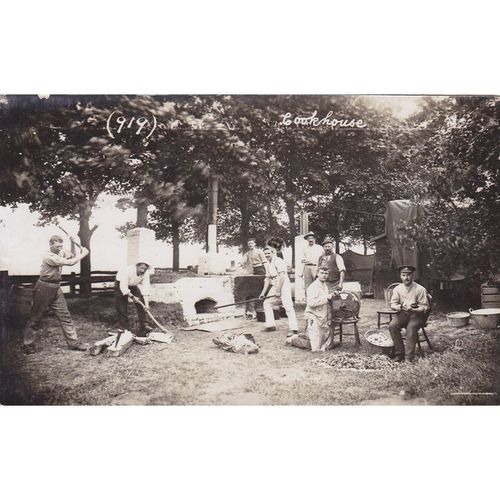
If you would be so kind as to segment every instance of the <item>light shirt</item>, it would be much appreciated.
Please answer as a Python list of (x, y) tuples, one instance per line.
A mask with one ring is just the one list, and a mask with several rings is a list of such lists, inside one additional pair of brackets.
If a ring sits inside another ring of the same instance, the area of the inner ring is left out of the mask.
[(150, 292), (150, 272), (149, 268), (143, 275), (137, 275), (136, 265), (130, 265), (119, 270), (116, 276), (116, 280), (120, 283), (120, 289), (123, 295), (126, 295), (130, 292), (129, 287), (132, 286), (139, 286), (140, 289), (143, 296), (149, 296)]
[(303, 255), (303, 259), (306, 261), (305, 264), (309, 264), (318, 265), (318, 261), (321, 256), (324, 252), (323, 247), (317, 244), (312, 245), (306, 244), (308, 245), (304, 248)]
[(329, 293), (327, 284), (317, 279), (307, 288), (307, 297), (305, 313), (305, 319), (316, 319), (321, 327), (327, 326), (328, 306), (328, 297)]
[(266, 278), (269, 278), (271, 283), (275, 282), (277, 278), (280, 274), (284, 274), (284, 280), (289, 281), (287, 270), (287, 265), (284, 260), (278, 257), (274, 256), (270, 262), (266, 259), (267, 263), (265, 267), (266, 269)]
[(419, 307), (424, 307), (424, 312), (428, 311), (429, 305), (426, 288), (412, 281), (412, 284), (408, 287), (402, 283), (396, 286), (393, 290), (390, 302), (391, 305), (403, 305), (408, 308), (413, 304), (417, 303)]
[(261, 249), (255, 248), (248, 251), (243, 255), (242, 264), (243, 267), (249, 267), (251, 268), (263, 265), (267, 262), (264, 253)]
[(62, 268), (65, 265), (72, 265), (68, 263), (72, 254), (69, 253), (62, 250), (58, 254), (53, 252), (49, 250), (42, 258), (42, 263), (40, 273), (40, 278), (46, 281), (57, 282), (61, 280)]

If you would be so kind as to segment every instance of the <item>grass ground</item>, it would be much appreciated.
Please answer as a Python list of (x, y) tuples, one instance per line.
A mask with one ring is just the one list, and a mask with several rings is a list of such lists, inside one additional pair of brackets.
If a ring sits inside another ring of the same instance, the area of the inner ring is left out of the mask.
[[(427, 331), (435, 348), (435, 353), (418, 359), (417, 363), (389, 370), (367, 371), (347, 371), (313, 365), (310, 360), (333, 353), (313, 353), (286, 346), (287, 319), (279, 320), (277, 332), (263, 333), (263, 324), (252, 321), (238, 332), (252, 333), (260, 347), (259, 353), (251, 355), (237, 354), (222, 351), (212, 343), (213, 333), (176, 330), (177, 336), (172, 345), (154, 343), (146, 346), (134, 345), (121, 357), (90, 356), (84, 353), (67, 350), (55, 317), (47, 317), (39, 341), (40, 352), (27, 356), (20, 351), (21, 339), (20, 329), (11, 329), (3, 354), (1, 399), (4, 404), (74, 405), (322, 405), (395, 404), (498, 404), (500, 400), (500, 343), (498, 331), (480, 331), (470, 326), (459, 329), (447, 326), (444, 312), (433, 312)], [(112, 298), (93, 298), (89, 300), (75, 299), (68, 302), (80, 336), (86, 342), (92, 343), (105, 337), (107, 328), (113, 326), (114, 313)], [(380, 301), (365, 299), (362, 304), (360, 326), (361, 333), (376, 322), (376, 309), (384, 304)], [(360, 349), (355, 349), (353, 337), (346, 337), (340, 350), (371, 355), (366, 340)], [(303, 324), (303, 311), (298, 311), (299, 324)], [(454, 395), (467, 392), (496, 394)], [(135, 314), (130, 306), (130, 315)]]

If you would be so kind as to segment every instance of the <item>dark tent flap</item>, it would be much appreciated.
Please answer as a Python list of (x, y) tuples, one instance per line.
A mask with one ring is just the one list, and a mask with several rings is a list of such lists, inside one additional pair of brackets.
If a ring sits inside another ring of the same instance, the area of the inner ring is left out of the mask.
[(359, 281), (364, 289), (368, 289), (370, 287), (375, 255), (362, 255), (349, 250), (348, 250), (341, 255), (344, 260), (346, 268), (346, 281)]
[(424, 211), (421, 206), (409, 200), (393, 200), (388, 203), (386, 214), (386, 235), (392, 250), (393, 267), (398, 267), (405, 264), (415, 266), (418, 274), (419, 260), (416, 245), (408, 241), (404, 235), (400, 230), (400, 226), (405, 224), (423, 215)]

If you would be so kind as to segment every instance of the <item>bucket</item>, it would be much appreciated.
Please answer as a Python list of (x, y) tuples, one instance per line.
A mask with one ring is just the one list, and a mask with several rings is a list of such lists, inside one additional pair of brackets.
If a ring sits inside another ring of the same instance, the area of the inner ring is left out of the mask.
[[(393, 357), (394, 351), (394, 347), (389, 330), (382, 330), (375, 326), (371, 326), (368, 330), (364, 335), (364, 336), (368, 343), (370, 353), (375, 354), (384, 354), (390, 357)], [(382, 336), (386, 338), (387, 342), (380, 342)]]
[[(265, 322), (265, 314), (263, 310), (257, 310), (256, 313), (256, 317), (258, 322)], [(273, 309), (274, 317), (275, 320), (279, 320), (280, 318), (280, 311), (276, 309)]]
[(471, 315), (469, 313), (465, 312), (453, 312), (446, 315), (448, 324), (451, 326), (456, 327), (463, 327), (469, 324), (469, 319)]
[(488, 329), (495, 329), (500, 320), (500, 308), (487, 308), (483, 309), (474, 310), (470, 309), (470, 313), (474, 324), (479, 328), (487, 330)]

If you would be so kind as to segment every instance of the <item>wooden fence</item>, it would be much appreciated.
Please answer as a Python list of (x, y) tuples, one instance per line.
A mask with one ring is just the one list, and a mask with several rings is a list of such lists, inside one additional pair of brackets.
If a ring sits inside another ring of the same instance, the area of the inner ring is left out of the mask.
[[(69, 286), (70, 289), (69, 296), (76, 296), (80, 291), (82, 284), (90, 282), (91, 284), (108, 283), (114, 283), (117, 271), (91, 271), (91, 278), (84, 278), (78, 273), (73, 272), (69, 274), (62, 274), (61, 286)], [(34, 285), (39, 278), (39, 275), (7, 275), (9, 286), (16, 285)], [(92, 287), (92, 293), (110, 293), (113, 287)]]

